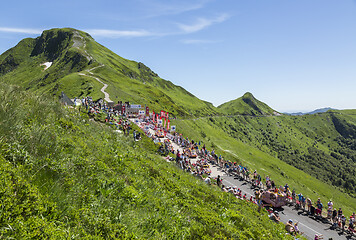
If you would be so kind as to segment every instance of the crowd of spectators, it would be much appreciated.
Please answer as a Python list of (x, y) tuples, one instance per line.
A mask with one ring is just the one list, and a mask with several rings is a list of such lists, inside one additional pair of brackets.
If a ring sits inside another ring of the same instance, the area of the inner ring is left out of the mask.
[[(146, 135), (159, 145), (158, 149), (161, 154), (166, 156), (170, 153), (176, 157), (167, 157), (170, 161), (175, 161), (178, 166), (183, 170), (191, 173), (191, 174), (200, 178), (208, 184), (215, 184), (225, 192), (228, 192), (240, 199), (246, 200), (258, 205), (258, 212), (264, 206), (269, 209), (270, 217), (273, 221), (280, 222), (278, 211), (271, 210), (270, 206), (262, 201), (262, 195), (264, 191), (268, 191), (285, 194), (289, 204), (294, 205), (295, 209), (305, 211), (308, 215), (326, 219), (332, 223), (332, 228), (340, 228), (343, 232), (348, 223), (348, 232), (355, 232), (354, 228), (356, 216), (354, 212), (350, 217), (348, 222), (340, 207), (338, 210), (333, 206), (331, 199), (327, 204), (326, 216), (323, 212), (324, 206), (319, 197), (314, 204), (310, 198), (304, 196), (302, 193), (296, 194), (295, 190), (291, 191), (288, 185), (277, 187), (274, 181), (267, 175), (263, 184), (261, 175), (255, 170), (253, 172), (246, 166), (227, 160), (222, 156), (216, 154), (215, 149), (209, 151), (201, 141), (190, 140), (188, 137), (184, 138), (181, 134), (175, 132), (171, 134), (164, 129), (156, 125), (151, 119), (147, 119), (145, 124), (150, 125), (153, 131), (144, 131)], [(87, 97), (80, 100), (81, 102), (80, 108), (84, 107), (89, 115), (105, 114), (105, 122), (114, 125), (119, 129), (123, 131), (124, 135), (129, 135), (131, 128), (130, 122), (127, 118), (112, 107), (109, 107), (104, 101), (93, 101), (91, 97)], [(253, 188), (257, 189), (254, 196), (249, 197), (238, 188), (224, 185), (223, 180), (220, 175), (215, 179), (210, 176), (211, 170), (209, 165), (214, 165), (227, 174), (235, 176), (251, 184)], [(290, 219), (286, 224), (286, 230), (291, 234), (299, 233), (298, 222), (294, 223)], [(134, 141), (141, 139), (140, 133), (135, 130), (133, 133)], [(174, 150), (172, 142), (178, 145), (182, 150)], [(165, 138), (156, 134), (158, 131), (162, 131)]]

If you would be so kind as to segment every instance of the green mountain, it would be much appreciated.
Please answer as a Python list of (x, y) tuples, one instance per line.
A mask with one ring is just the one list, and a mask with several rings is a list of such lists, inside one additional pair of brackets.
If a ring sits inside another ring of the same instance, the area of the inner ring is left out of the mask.
[(279, 113), (271, 108), (269, 106), (255, 98), (251, 93), (247, 92), (241, 97), (231, 101), (225, 103), (217, 107), (226, 115), (250, 115), (254, 116), (267, 115), (279, 115)]
[(323, 113), (315, 115), (266, 117), (262, 118), (251, 118), (235, 117), (227, 119), (217, 119), (216, 124), (220, 125), (229, 135), (282, 160), (291, 165), (317, 177), (319, 179), (332, 185), (340, 187), (355, 196), (356, 190), (355, 186), (356, 180), (356, 155), (355, 142), (356, 118), (352, 115), (348, 115), (341, 111), (337, 113)]
[(45, 30), (38, 38), (26, 38), (0, 56), (0, 81), (18, 85), (40, 94), (49, 94), (58, 97), (62, 90), (71, 98), (91, 95), (95, 99), (104, 98), (104, 94), (100, 91), (103, 86), (102, 82), (108, 85), (106, 91), (112, 101), (129, 101), (135, 104), (145, 104), (157, 111), (164, 109), (176, 116), (186, 117), (193, 116), (203, 116), (220, 114), (265, 115), (274, 115), (278, 113), (253, 97), (252, 93), (247, 93), (242, 97), (224, 104), (216, 108), (210, 103), (199, 99), (181, 87), (161, 78), (149, 68), (142, 63), (124, 59), (98, 43), (87, 33), (71, 28)]
[[(43, 32), (41, 36), (34, 39), (28, 38), (23, 40), (0, 56), (0, 81), (20, 85), (39, 94), (45, 93), (58, 96), (62, 90), (71, 98), (91, 95), (94, 99), (104, 98), (104, 94), (100, 90), (103, 85), (96, 78), (109, 85), (106, 90), (114, 103), (119, 100), (139, 104), (146, 104), (157, 110), (165, 109), (174, 115), (185, 116), (215, 114), (219, 112), (212, 104), (199, 99), (181, 87), (161, 78), (144, 64), (122, 58), (98, 43), (88, 33), (68, 28), (65, 29), (53, 29)], [(52, 64), (47, 69), (45, 64)]]

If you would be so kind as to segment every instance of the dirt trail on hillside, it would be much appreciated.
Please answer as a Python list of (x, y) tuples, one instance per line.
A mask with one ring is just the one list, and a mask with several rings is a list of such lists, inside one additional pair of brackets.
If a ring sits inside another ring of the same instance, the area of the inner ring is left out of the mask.
[(93, 59), (93, 58), (86, 50), (86, 42), (84, 37), (82, 37), (78, 31), (75, 31), (72, 40), (73, 38), (73, 43), (72, 47), (79, 49), (84, 51), (85, 54), (84, 55), (87, 59), (89, 61)]
[[(74, 31), (73, 42), (72, 48), (73, 47), (84, 51), (84, 56), (88, 59), (86, 60), (90, 61), (94, 59), (86, 50), (86, 43), (85, 38), (80, 35), (78, 31), (77, 31), (75, 33)], [(105, 66), (104, 64), (100, 64), (100, 65), (90, 69), (86, 70), (88, 73), (89, 74), (81, 73), (77, 73), (80, 75), (89, 77), (93, 78), (99, 82), (104, 85), (101, 89), (100, 91), (104, 94), (104, 100), (108, 102), (112, 102), (108, 93), (105, 91), (108, 86), (108, 84), (106, 84), (93, 74), (92, 71), (98, 68)]]
[(104, 85), (101, 89), (100, 91), (104, 94), (104, 100), (108, 102), (112, 102), (112, 100), (110, 98), (109, 93), (108, 93), (105, 91), (108, 86), (108, 84), (106, 84), (97, 77), (95, 76), (94, 75), (91, 71), (92, 71), (100, 67), (102, 67), (105, 65), (103, 64), (100, 65), (95, 67), (91, 69), (85, 70), (90, 74), (88, 75), (84, 73), (77, 73), (80, 75), (89, 77), (93, 78), (99, 82)]

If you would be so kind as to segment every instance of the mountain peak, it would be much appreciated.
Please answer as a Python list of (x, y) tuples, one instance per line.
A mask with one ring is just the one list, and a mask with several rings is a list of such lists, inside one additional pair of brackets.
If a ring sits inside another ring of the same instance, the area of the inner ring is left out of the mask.
[(89, 40), (93, 40), (90, 35), (82, 31), (71, 28), (53, 28), (55, 29), (46, 30), (42, 32), (41, 36), (35, 39), (35, 45), (31, 53), (31, 57), (40, 55), (42, 54), (47, 57), (48, 61), (52, 61), (59, 57), (64, 52), (70, 48), (75, 48), (79, 49), (85, 46), (85, 41)]
[(84, 35), (93, 39), (89, 33), (73, 28), (69, 28), (70, 27), (66, 28), (54, 28), (42, 31), (41, 37), (45, 35), (53, 35), (51, 36), (58, 34), (58, 33), (62, 33), (66, 34), (73, 35), (77, 33), (79, 33), (84, 36)]
[[(127, 101), (139, 104), (146, 104), (155, 110), (164, 109), (175, 116), (202, 116), (219, 113), (212, 104), (199, 99), (181, 87), (161, 78), (144, 64), (123, 58), (96, 42), (88, 33), (72, 28), (56, 28), (47, 30), (36, 38), (27, 38), (21, 41), (14, 47), (0, 55), (0, 81), (4, 81), (22, 86), (26, 89), (58, 96), (62, 91), (72, 98), (77, 97), (90, 96), (96, 99), (103, 98), (107, 93), (112, 101)], [(108, 86), (106, 92), (102, 91), (103, 84)]]
[(255, 99), (252, 93), (248, 92), (246, 92), (242, 97), (242, 98), (251, 99)]
[(234, 115), (278, 115), (278, 112), (277, 112), (264, 103), (255, 98), (252, 93), (248, 92), (247, 92), (241, 97), (218, 106), (225, 114)]

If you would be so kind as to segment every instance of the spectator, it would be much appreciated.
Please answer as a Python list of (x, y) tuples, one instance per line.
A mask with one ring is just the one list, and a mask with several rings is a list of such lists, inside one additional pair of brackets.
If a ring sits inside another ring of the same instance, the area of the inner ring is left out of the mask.
[(289, 234), (294, 235), (296, 234), (295, 229), (293, 225), (293, 222), (290, 218), (285, 227), (285, 229)]
[(258, 206), (258, 211), (259, 213), (262, 207), (262, 198), (263, 190), (261, 189), (260, 191), (256, 191), (255, 194), (255, 198), (257, 202)]
[(338, 220), (340, 220), (343, 214), (342, 210), (340, 207), (337, 214), (338, 214)]
[[(296, 194), (295, 189), (293, 189), (292, 194), (292, 202), (295, 203), (296, 201)], [(300, 200), (299, 200), (300, 202), (302, 201)]]
[(219, 186), (220, 187), (222, 179), (221, 179), (220, 175), (218, 175), (217, 180), (217, 186)]
[(332, 211), (333, 207), (333, 202), (330, 200), (332, 199), (330, 199), (327, 205), (328, 205), (328, 209), (331, 209)]
[(315, 234), (314, 240), (318, 240), (323, 239), (323, 235), (321, 234)]
[(337, 210), (334, 208), (332, 215), (333, 227), (334, 229), (337, 225), (337, 221), (338, 223), (337, 218)]
[(342, 228), (343, 233), (345, 229), (344, 230), (346, 223), (346, 217), (343, 215), (342, 214), (340, 221), (341, 219)]
[(306, 202), (307, 201), (308, 212), (311, 213), (312, 202), (310, 198), (307, 198)]
[(297, 221), (294, 225), (294, 229), (296, 234), (303, 234), (303, 232), (300, 232), (298, 224), (298, 223)]
[(209, 175), (204, 181), (209, 185), (211, 184), (211, 180)]
[(136, 139), (136, 129), (135, 131), (134, 129), (133, 134), (134, 142)]
[(302, 196), (302, 206), (303, 210), (305, 210), (306, 202), (306, 200), (304, 196)]
[(321, 202), (319, 197), (316, 207), (317, 207), (317, 212), (316, 210), (317, 215), (322, 216), (322, 214), (323, 204)]
[(354, 219), (352, 215), (351, 214), (349, 221), (349, 229), (354, 229)]
[(279, 212), (275, 211), (273, 212), (269, 215), (270, 219), (278, 223), (279, 221), (280, 223), (280, 218), (278, 213)]

